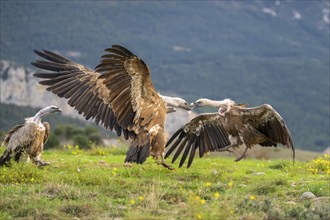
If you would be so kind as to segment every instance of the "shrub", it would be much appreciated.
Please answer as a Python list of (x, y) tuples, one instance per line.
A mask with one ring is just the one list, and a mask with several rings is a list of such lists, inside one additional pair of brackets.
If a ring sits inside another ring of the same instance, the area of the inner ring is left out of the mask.
[(46, 149), (55, 148), (60, 146), (60, 143), (58, 137), (55, 135), (51, 134), (49, 137), (48, 141), (46, 143), (44, 148)]
[(313, 160), (309, 163), (307, 165), (307, 171), (308, 171), (313, 174), (330, 174), (330, 157), (328, 154), (324, 154), (324, 155)]
[(74, 145), (78, 145), (81, 149), (89, 149), (90, 147), (90, 141), (88, 137), (82, 134), (78, 134), (74, 136), (73, 139)]

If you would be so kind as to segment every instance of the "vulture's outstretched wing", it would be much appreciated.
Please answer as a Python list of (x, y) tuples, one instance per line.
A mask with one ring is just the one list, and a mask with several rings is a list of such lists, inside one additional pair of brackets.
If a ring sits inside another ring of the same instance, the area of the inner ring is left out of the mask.
[(295, 158), (295, 150), (290, 132), (285, 122), (278, 112), (274, 109), (268, 104), (264, 104), (258, 107), (250, 108), (240, 108), (241, 112), (242, 121), (249, 124), (267, 137), (270, 140), (260, 144), (262, 146), (275, 146), (279, 143), (292, 149), (293, 153), (293, 161)]
[[(112, 110), (110, 103), (107, 99), (109, 91), (103, 83), (104, 79), (100, 79), (98, 78), (101, 74), (94, 71), (79, 64), (73, 62), (61, 56), (49, 51), (46, 50), (42, 51), (35, 51), (36, 54), (48, 61), (37, 61), (31, 64), (39, 68), (51, 71), (46, 73), (37, 73), (33, 75), (44, 80), (39, 82), (39, 84), (47, 86), (47, 90), (61, 97), (68, 99), (68, 104), (76, 109), (78, 113), (83, 115), (87, 120), (91, 118), (98, 124), (102, 124), (106, 129), (115, 130), (118, 136), (120, 136), (122, 132), (122, 127), (118, 124), (117, 119)], [(128, 139), (128, 131), (124, 128), (124, 137)]]
[(76, 108), (79, 114), (83, 114), (86, 119), (93, 118), (97, 124), (101, 122), (105, 128), (112, 130), (115, 129), (119, 137), (123, 129), (125, 139), (129, 137), (134, 138), (140, 131), (145, 129), (149, 131), (159, 117), (159, 106), (166, 112), (166, 106), (155, 90), (150, 78), (150, 73), (149, 69), (142, 60), (125, 48), (114, 44), (111, 48), (105, 50), (110, 54), (103, 55), (101, 62), (94, 71), (51, 52), (47, 51), (36, 51), (34, 52), (49, 61), (38, 61), (31, 64), (42, 69), (53, 71), (53, 73), (36, 73), (34, 76), (45, 79), (39, 83), (48, 86), (47, 90), (51, 91), (61, 97), (69, 99), (68, 104)]
[(159, 96), (154, 87), (151, 80), (149, 67), (140, 59), (135, 55), (125, 48), (118, 45), (113, 45), (112, 48), (105, 49), (110, 54), (103, 55), (101, 62), (96, 68), (97, 71), (103, 73), (99, 78), (103, 80), (103, 85), (105, 85), (108, 90), (106, 100), (111, 103), (111, 106), (120, 126), (131, 131), (135, 131), (136, 134), (140, 133), (141, 129), (149, 131), (156, 124), (164, 124), (166, 109), (166, 105), (163, 99)]
[(181, 167), (184, 163), (190, 151), (190, 153), (187, 167), (189, 168), (193, 161), (195, 154), (196, 149), (198, 148), (200, 157), (203, 157), (204, 153), (220, 150), (230, 144), (229, 138), (227, 133), (223, 126), (224, 120), (222, 116), (217, 113), (213, 113), (209, 114), (202, 114), (196, 117), (189, 122), (174, 133), (171, 138), (167, 141), (166, 147), (170, 147), (166, 154), (165, 159), (176, 149), (172, 162), (173, 163), (178, 157), (184, 149), (180, 162), (179, 166)]

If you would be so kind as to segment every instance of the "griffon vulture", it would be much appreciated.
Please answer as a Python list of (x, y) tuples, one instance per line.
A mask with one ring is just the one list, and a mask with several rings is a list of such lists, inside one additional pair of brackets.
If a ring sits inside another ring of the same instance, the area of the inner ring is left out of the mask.
[(61, 112), (61, 109), (53, 105), (41, 109), (34, 117), (26, 118), (25, 124), (18, 125), (12, 128), (6, 135), (2, 143), (2, 145), (6, 147), (6, 149), (0, 158), (0, 167), (11, 160), (12, 155), (14, 156), (14, 160), (18, 162), (23, 152), (27, 153), (29, 159), (32, 159), (33, 163), (43, 166), (49, 164), (41, 159), (41, 154), (43, 150), (44, 145), (47, 141), (50, 133), (50, 126), (48, 122), (40, 122), (44, 117), (52, 113), (57, 112)]
[(53, 72), (37, 73), (33, 75), (44, 80), (39, 83), (48, 87), (47, 90), (61, 97), (68, 99), (68, 104), (74, 108), (87, 119), (94, 119), (95, 122), (103, 125), (106, 129), (115, 130), (119, 137), (123, 133), (125, 139), (131, 138), (132, 141), (127, 152), (125, 162), (130, 162), (143, 163), (150, 154), (160, 163), (167, 168), (171, 168), (165, 163), (164, 156), (165, 145), (164, 126), (167, 109), (167, 105), (156, 91), (152, 83), (150, 76), (150, 69), (142, 60), (127, 49), (118, 45), (114, 45), (106, 50), (107, 54), (103, 55), (99, 65), (95, 69), (95, 71), (78, 64), (47, 50), (39, 51), (34, 52), (47, 61), (37, 61), (31, 64), (41, 69), (52, 71)]
[(173, 163), (183, 151), (182, 157), (179, 166), (182, 167), (189, 153), (188, 169), (193, 161), (197, 147), (200, 155), (198, 156), (203, 157), (204, 153), (216, 151), (230, 151), (231, 148), (235, 148), (244, 144), (246, 147), (244, 153), (234, 161), (238, 161), (244, 158), (248, 149), (257, 144), (263, 147), (276, 147), (278, 143), (284, 145), (293, 150), (293, 162), (295, 157), (295, 150), (290, 133), (282, 117), (268, 104), (264, 104), (260, 106), (249, 108), (244, 107), (244, 105), (238, 104), (228, 98), (222, 101), (215, 101), (207, 99), (200, 99), (193, 103), (191, 107), (209, 106), (219, 108), (217, 113), (200, 114), (175, 132), (169, 140), (166, 145), (169, 149), (165, 157), (166, 158), (176, 149), (172, 162)]

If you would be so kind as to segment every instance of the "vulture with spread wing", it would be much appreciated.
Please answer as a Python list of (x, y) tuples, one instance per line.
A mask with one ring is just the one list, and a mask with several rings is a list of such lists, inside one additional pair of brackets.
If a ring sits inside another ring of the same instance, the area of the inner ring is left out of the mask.
[(172, 160), (172, 164), (182, 152), (182, 155), (179, 166), (182, 166), (189, 154), (188, 165), (188, 169), (193, 161), (195, 154), (197, 148), (201, 158), (206, 152), (221, 151), (230, 151), (231, 148), (235, 148), (244, 144), (246, 147), (244, 153), (234, 161), (238, 161), (245, 157), (247, 150), (253, 146), (258, 144), (264, 147), (276, 147), (278, 143), (284, 145), (293, 150), (293, 161), (295, 157), (295, 151), (291, 136), (286, 124), (280, 115), (268, 103), (257, 107), (248, 108), (229, 99), (221, 101), (215, 101), (207, 99), (200, 99), (191, 105), (195, 107), (207, 106), (220, 108), (217, 113), (200, 114), (174, 133), (165, 146), (170, 148), (166, 154), (165, 159), (176, 149), (175, 153)]
[[(94, 119), (95, 122), (103, 125), (106, 129), (115, 130), (118, 136), (123, 135), (125, 139), (131, 138), (132, 141), (127, 152), (125, 162), (130, 162), (143, 163), (150, 154), (160, 163), (167, 168), (171, 168), (165, 163), (164, 156), (165, 145), (164, 126), (166, 114), (174, 109), (171, 105), (168, 106), (161, 96), (156, 91), (151, 80), (149, 67), (138, 57), (124, 47), (118, 45), (114, 45), (106, 50), (107, 54), (103, 55), (99, 65), (95, 69), (95, 71), (78, 64), (52, 52), (46, 50), (42, 51), (35, 51), (35, 53), (47, 61), (37, 61), (31, 64), (39, 68), (52, 72), (38, 73), (33, 75), (44, 80), (39, 83), (46, 86), (48, 90), (60, 97), (68, 99), (68, 104), (74, 108), (87, 119)], [(186, 108), (190, 108), (188, 104)]]
[(33, 117), (27, 118), (24, 124), (18, 125), (12, 128), (6, 135), (2, 143), (2, 145), (6, 147), (6, 149), (0, 158), (0, 166), (4, 165), (4, 164), (9, 162), (13, 154), (14, 160), (18, 162), (23, 152), (25, 152), (28, 154), (28, 158), (32, 160), (35, 164), (43, 166), (50, 164), (41, 160), (41, 154), (43, 150), (44, 145), (47, 141), (50, 133), (50, 126), (48, 122), (41, 122), (42, 118), (52, 113), (57, 112), (61, 112), (61, 109), (57, 107), (52, 105), (42, 109)]

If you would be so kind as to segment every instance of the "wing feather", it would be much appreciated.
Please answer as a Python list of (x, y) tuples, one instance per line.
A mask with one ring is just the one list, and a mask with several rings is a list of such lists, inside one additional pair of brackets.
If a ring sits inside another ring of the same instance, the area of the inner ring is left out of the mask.
[(291, 149), (293, 153), (293, 160), (295, 160), (295, 150), (291, 135), (289, 130), (285, 122), (278, 112), (274, 108), (268, 104), (264, 104), (258, 107), (250, 108), (240, 108), (241, 113), (243, 121), (250, 124), (253, 127), (266, 136), (270, 140), (260, 144), (263, 146), (276, 146), (276, 142), (277, 143), (281, 144)]
[(183, 154), (180, 161), (179, 166), (179, 167), (183, 167), (182, 166), (184, 163), (189, 153), (195, 142), (196, 136), (194, 136), (190, 139), (189, 139), (186, 146)]
[[(112, 46), (104, 51), (111, 53), (102, 57), (100, 64), (96, 67), (96, 71), (103, 73), (99, 78), (104, 78), (103, 84), (111, 91), (109, 100), (120, 125), (124, 128), (127, 128), (136, 131), (136, 134), (143, 126), (148, 132), (155, 124), (160, 123), (163, 127), (166, 111), (166, 104), (156, 91), (151, 81), (149, 67), (138, 57), (124, 47), (117, 45)], [(151, 114), (150, 111), (157, 112)], [(164, 114), (158, 114), (158, 112), (162, 112)], [(122, 110), (124, 106), (126, 110)], [(126, 89), (129, 91), (124, 91)]]
[(196, 150), (196, 146), (199, 146), (200, 142), (198, 141), (200, 141), (200, 137), (196, 136), (196, 141), (192, 143), (192, 145), (190, 153), (188, 162), (187, 167), (188, 168), (190, 167), (193, 161), (195, 154)]
[(4, 141), (4, 145), (13, 152), (17, 152), (27, 148), (31, 145), (35, 138), (37, 133), (37, 127), (39, 126), (33, 123), (28, 123), (26, 124), (16, 126), (9, 131), (6, 136)]
[(111, 118), (109, 112), (112, 112), (111, 107), (111, 103), (107, 101), (107, 95), (111, 91), (108, 91), (101, 81), (105, 79), (98, 79), (101, 74), (78, 64), (52, 52), (44, 50), (45, 51), (35, 51), (36, 54), (48, 61), (37, 61), (31, 64), (41, 69), (53, 71), (48, 73), (35, 73), (34, 76), (43, 79), (38, 83), (47, 86), (47, 90), (59, 96), (68, 99), (68, 104), (73, 107), (88, 120), (88, 119), (93, 118), (97, 124), (101, 123), (104, 127), (109, 128), (110, 119), (116, 121), (117, 121), (116, 117), (112, 113)]
[(44, 139), (43, 143), (45, 144), (48, 140), (50, 135), (50, 124), (47, 122), (43, 122), (43, 124), (45, 128), (45, 132)]
[(230, 143), (227, 133), (223, 125), (224, 121), (223, 117), (217, 113), (212, 113), (210, 114), (202, 114), (196, 117), (186, 124), (181, 128), (175, 132), (173, 136), (167, 141), (166, 147), (170, 147), (165, 157), (166, 159), (177, 148), (172, 160), (172, 164), (177, 159), (184, 149), (185, 149), (182, 155), (179, 166), (181, 167), (184, 163), (190, 151), (188, 163), (188, 169), (191, 165), (197, 149), (201, 158), (205, 153), (219, 150), (231, 144)]

